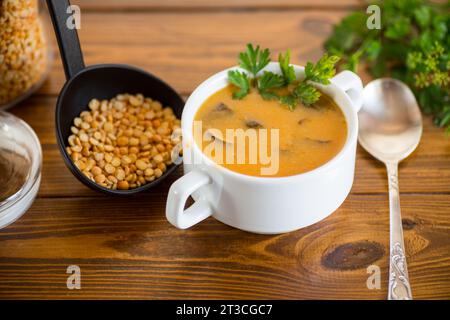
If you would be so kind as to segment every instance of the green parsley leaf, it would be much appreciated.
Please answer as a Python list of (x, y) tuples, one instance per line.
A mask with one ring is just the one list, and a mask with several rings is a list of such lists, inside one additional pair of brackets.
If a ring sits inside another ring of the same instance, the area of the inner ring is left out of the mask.
[(260, 90), (260, 93), (261, 97), (265, 100), (279, 100), (280, 98), (280, 96), (276, 93), (272, 91), (265, 91), (261, 92)]
[(346, 52), (352, 49), (360, 44), (362, 37), (367, 36), (364, 34), (367, 27), (364, 29), (361, 28), (362, 25), (366, 26), (367, 15), (361, 11), (356, 11), (347, 16), (337, 25), (334, 28), (333, 34), (331, 35), (325, 43), (325, 49), (329, 52), (335, 54), (341, 55), (342, 52)]
[(289, 94), (291, 95), (281, 96), (280, 98), (280, 102), (288, 107), (291, 111), (295, 109), (297, 106), (299, 102), (297, 97), (293, 94)]
[(257, 79), (257, 84), (258, 90), (262, 97), (267, 100), (276, 99), (278, 98), (278, 95), (272, 91), (271, 90), (282, 87), (284, 84), (284, 80), (282, 76), (271, 72), (265, 71), (262, 76)]
[(248, 71), (256, 78), (257, 73), (263, 69), (270, 61), (270, 53), (269, 49), (261, 50), (259, 45), (254, 48), (252, 44), (247, 44), (247, 50), (239, 54), (239, 65), (244, 69)]
[(417, 22), (421, 27), (425, 27), (429, 25), (431, 17), (431, 8), (430, 8), (426, 6), (422, 6), (414, 10), (414, 15), (415, 19)]
[[(381, 52), (381, 48), (382, 49), (380, 41), (374, 40), (369, 40), (366, 42), (366, 46), (364, 47), (367, 58), (370, 61), (374, 61), (377, 59)], [(358, 58), (358, 60), (363, 53), (362, 51), (361, 54)]]
[(335, 64), (339, 61), (340, 57), (333, 55), (329, 56), (328, 54), (324, 54), (315, 65), (309, 61), (306, 65), (305, 70), (305, 81), (312, 81), (320, 83), (326, 85), (330, 83), (329, 79), (333, 77), (336, 73)]
[(410, 32), (410, 27), (411, 23), (409, 18), (407, 17), (397, 17), (397, 19), (392, 24), (387, 27), (386, 32), (385, 34), (387, 38), (394, 39), (400, 39), (405, 36)]
[(250, 89), (250, 82), (247, 76), (244, 72), (240, 72), (236, 70), (230, 70), (228, 73), (228, 81), (240, 89), (239, 90), (234, 92), (233, 94), (233, 98), (236, 99), (241, 99), (243, 98), (249, 93)]
[(285, 84), (290, 84), (297, 79), (296, 78), (294, 67), (290, 65), (290, 50), (288, 49), (284, 55), (280, 52), (278, 60), (280, 68), (281, 69)]
[(310, 106), (312, 105), (320, 99), (321, 93), (313, 86), (312, 85), (305, 82), (301, 82), (294, 90), (294, 95), (306, 106)]

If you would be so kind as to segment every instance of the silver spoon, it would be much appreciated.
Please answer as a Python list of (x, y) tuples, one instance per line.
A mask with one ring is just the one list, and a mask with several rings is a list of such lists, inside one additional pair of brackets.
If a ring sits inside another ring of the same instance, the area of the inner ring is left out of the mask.
[(390, 262), (388, 300), (411, 300), (412, 296), (408, 275), (403, 236), (398, 183), (398, 163), (412, 153), (416, 148), (420, 140), (422, 132), (422, 119), (419, 107), (414, 96), (409, 87), (400, 81), (388, 78), (371, 81), (364, 89), (363, 96), (363, 106), (359, 114), (359, 143), (373, 156), (386, 164), (389, 184), (390, 218)]

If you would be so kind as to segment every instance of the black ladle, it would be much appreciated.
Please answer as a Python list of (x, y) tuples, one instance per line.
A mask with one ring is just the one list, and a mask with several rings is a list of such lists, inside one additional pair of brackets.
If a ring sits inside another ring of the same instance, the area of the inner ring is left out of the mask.
[(183, 100), (178, 93), (167, 84), (158, 78), (138, 68), (132, 66), (116, 64), (104, 64), (85, 67), (76, 29), (67, 27), (66, 22), (70, 15), (66, 12), (70, 4), (68, 0), (47, 0), (47, 3), (57, 38), (61, 56), (67, 81), (60, 92), (57, 102), (55, 116), (56, 137), (60, 151), (66, 165), (77, 179), (92, 189), (112, 195), (130, 195), (146, 190), (157, 184), (174, 171), (177, 166), (173, 164), (168, 167), (166, 172), (158, 179), (134, 189), (124, 190), (114, 190), (103, 187), (90, 180), (76, 167), (66, 151), (68, 145), (68, 138), (71, 134), (71, 128), (74, 118), (79, 116), (81, 112), (88, 109), (88, 104), (91, 99), (110, 99), (119, 94), (123, 93), (136, 94), (140, 93), (147, 97), (160, 101), (164, 106), (170, 106), (178, 118), (180, 118), (184, 104)]

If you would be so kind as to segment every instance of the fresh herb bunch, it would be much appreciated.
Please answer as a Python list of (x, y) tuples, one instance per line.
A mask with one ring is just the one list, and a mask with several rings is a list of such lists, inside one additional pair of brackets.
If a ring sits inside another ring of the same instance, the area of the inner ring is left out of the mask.
[(342, 68), (357, 71), (359, 63), (363, 62), (374, 77), (391, 76), (407, 83), (413, 90), (423, 111), (434, 116), (435, 125), (447, 128), (450, 133), (450, 105), (449, 90), (450, 78), (449, 74), (450, 66), (450, 38), (448, 32), (450, 25), (449, 3), (443, 6), (433, 5), (423, 0), (385, 0), (374, 3), (381, 8), (381, 29), (368, 30), (366, 23), (368, 16), (362, 12), (355, 12), (347, 16), (334, 28), (334, 32), (325, 44), (326, 51), (342, 56)]
[[(252, 44), (248, 44), (245, 52), (239, 54), (239, 66), (246, 71), (232, 70), (228, 72), (228, 81), (237, 88), (233, 94), (233, 99), (243, 99), (250, 91), (252, 87), (257, 89), (262, 98), (266, 100), (277, 100), (281, 103), (288, 106), (292, 110), (300, 103), (307, 106), (311, 106), (318, 101), (321, 95), (320, 91), (313, 86), (312, 82), (320, 83), (325, 85), (330, 83), (330, 78), (336, 74), (335, 65), (340, 58), (336, 56), (329, 56), (326, 54), (315, 64), (308, 62), (305, 68), (305, 77), (301, 80), (297, 79), (294, 68), (290, 63), (290, 52), (288, 49), (285, 54), (279, 53), (278, 61), (281, 70), (281, 74), (277, 74), (269, 71), (264, 71), (261, 75), (257, 75), (271, 62), (269, 49), (261, 50), (259, 46), (254, 47)], [(283, 95), (279, 94), (279, 88), (287, 88), (287, 94)]]

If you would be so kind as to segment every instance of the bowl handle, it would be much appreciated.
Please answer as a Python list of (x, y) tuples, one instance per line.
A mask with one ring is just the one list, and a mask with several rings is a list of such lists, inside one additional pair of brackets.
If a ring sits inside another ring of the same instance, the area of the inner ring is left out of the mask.
[(186, 229), (196, 224), (212, 215), (213, 211), (211, 206), (207, 200), (202, 198), (198, 199), (195, 203), (185, 210), (184, 209), (186, 201), (191, 194), (201, 187), (209, 184), (212, 182), (211, 178), (205, 172), (194, 170), (183, 176), (173, 183), (169, 190), (166, 206), (166, 218), (171, 224), (180, 229)]
[(363, 85), (360, 77), (356, 74), (350, 71), (346, 70), (341, 72), (331, 79), (332, 83), (345, 92), (352, 102), (353, 106), (358, 113), (362, 105), (363, 97), (362, 98), (363, 92)]

